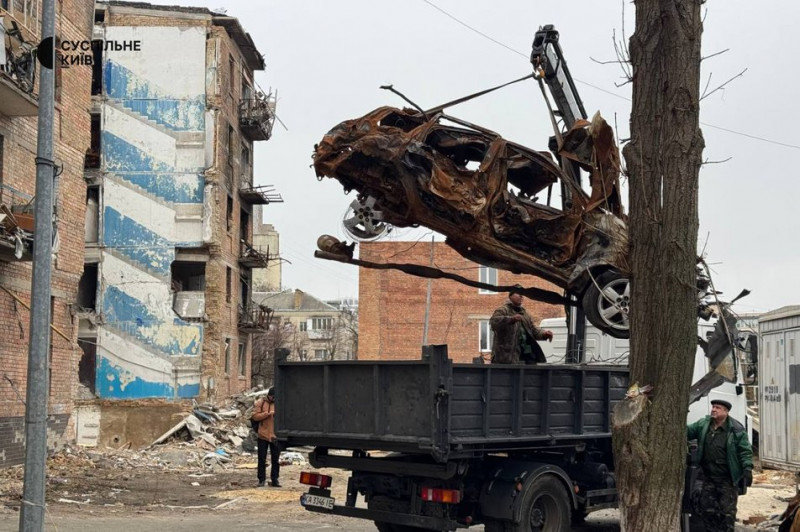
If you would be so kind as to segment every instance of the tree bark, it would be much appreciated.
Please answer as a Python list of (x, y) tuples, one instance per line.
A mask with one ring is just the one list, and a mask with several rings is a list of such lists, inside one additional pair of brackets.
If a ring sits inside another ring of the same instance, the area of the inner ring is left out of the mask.
[(633, 96), (631, 120), (631, 140), (624, 150), (630, 186), (631, 334), (631, 383), (655, 386), (649, 400), (642, 396), (626, 401), (615, 414), (613, 437), (622, 531), (678, 530), (686, 451), (686, 415), (696, 341), (696, 253), (698, 226), (698, 177), (704, 143), (699, 126), (699, 93), (702, 25), (700, 0), (635, 0), (636, 28), (630, 42)]

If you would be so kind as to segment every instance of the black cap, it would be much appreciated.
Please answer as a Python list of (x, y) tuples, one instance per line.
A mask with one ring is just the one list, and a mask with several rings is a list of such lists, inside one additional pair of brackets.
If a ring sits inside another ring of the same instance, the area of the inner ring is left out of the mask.
[(713, 405), (717, 405), (725, 407), (728, 411), (730, 411), (732, 407), (731, 403), (727, 401), (718, 399), (715, 399), (710, 402)]
[(515, 294), (518, 294), (523, 295), (523, 293), (524, 287), (518, 284), (516, 284), (509, 290), (509, 294), (507, 295), (511, 296)]
[(275, 394), (275, 386), (271, 387), (267, 390), (267, 396), (274, 396)]

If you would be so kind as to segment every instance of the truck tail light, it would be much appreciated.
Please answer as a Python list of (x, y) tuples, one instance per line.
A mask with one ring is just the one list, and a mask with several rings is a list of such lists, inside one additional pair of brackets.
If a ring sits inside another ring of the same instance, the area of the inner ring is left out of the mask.
[(308, 472), (301, 472), (300, 479), (300, 483), (302, 484), (324, 488), (329, 488), (332, 482), (332, 478), (331, 476)]
[(456, 504), (460, 502), (461, 498), (461, 491), (451, 489), (435, 488), (421, 487), (421, 497), (424, 501), (441, 503)]

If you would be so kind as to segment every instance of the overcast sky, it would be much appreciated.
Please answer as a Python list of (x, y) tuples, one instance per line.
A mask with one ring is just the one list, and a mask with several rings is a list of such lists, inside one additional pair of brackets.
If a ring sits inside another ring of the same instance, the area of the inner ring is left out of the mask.
[[(226, 8), (228, 15), (238, 17), (266, 59), (267, 69), (255, 77), (264, 89), (278, 90), (278, 115), (289, 131), (276, 124), (272, 140), (255, 143), (255, 182), (274, 185), (286, 203), (267, 206), (264, 217), (281, 233), (281, 256), (292, 263), (283, 265), (283, 287), (301, 289), (321, 298), (357, 296), (357, 267), (313, 259), (317, 236), (327, 233), (344, 238), (340, 222), (351, 200), (334, 179), (318, 182), (310, 165), (313, 147), (332, 126), (383, 105), (404, 106), (400, 98), (377, 87), (390, 83), (425, 108), (530, 74), (529, 52), (533, 36), (540, 25), (553, 24), (560, 32), (562, 46), (589, 116), (598, 110), (627, 139), (630, 108), (630, 86), (616, 87), (622, 81), (619, 66), (598, 64), (591, 59), (614, 61), (613, 35), (622, 36), (624, 7), (626, 39), (634, 28), (633, 3), (591, 0), (550, 1), (420, 0), (390, 1), (360, 0), (274, 0), (153, 1), (157, 4)], [(796, 22), (800, 17), (800, 3), (784, 0), (711, 0), (706, 3), (703, 55), (730, 50), (703, 62), (703, 86), (711, 75), (709, 91), (747, 68), (747, 73), (701, 102), (706, 160), (729, 162), (705, 165), (700, 172), (700, 246), (713, 266), (717, 288), (731, 298), (745, 286), (754, 293), (735, 306), (739, 312), (762, 311), (800, 302), (799, 282), (800, 184), (796, 169), (800, 148), (795, 59), (800, 43)], [(509, 139), (543, 151), (552, 130), (536, 83), (529, 80), (449, 110), (451, 114), (489, 128)], [(430, 239), (424, 231), (400, 231), (393, 239)]]

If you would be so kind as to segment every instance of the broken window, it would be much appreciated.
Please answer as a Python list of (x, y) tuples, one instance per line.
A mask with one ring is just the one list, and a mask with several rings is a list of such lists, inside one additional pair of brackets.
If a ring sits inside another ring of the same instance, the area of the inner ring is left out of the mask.
[(77, 302), (78, 306), (84, 311), (96, 311), (96, 303), (98, 283), (98, 277), (99, 273), (98, 264), (84, 264), (84, 270), (79, 282)]
[(235, 136), (233, 128), (229, 123), (228, 128), (228, 166), (232, 167), (234, 162), (235, 154)]
[(87, 187), (86, 196), (85, 227), (85, 235), (84, 239), (85, 243), (96, 244), (99, 238), (100, 201), (100, 188), (96, 186)]
[(226, 228), (228, 232), (231, 232), (233, 227), (233, 198), (230, 194), (227, 196), (226, 213)]
[(86, 153), (84, 166), (88, 169), (95, 169), (100, 168), (101, 152), (101, 118), (99, 113), (92, 113), (91, 119), (90, 145)]
[[(92, 71), (91, 95), (102, 95), (102, 72), (103, 50), (103, 41), (99, 40), (92, 40), (92, 52), (93, 56)], [(95, 14), (95, 18), (97, 18), (97, 11)], [(100, 11), (100, 13), (104, 13), (104, 11)]]
[(172, 288), (173, 292), (190, 291), (196, 291), (201, 292), (205, 290), (205, 262), (183, 261), (174, 261), (171, 266)]
[(88, 388), (91, 393), (95, 394), (96, 354), (97, 347), (96, 342), (96, 338), (78, 338), (78, 344), (83, 352), (80, 360), (78, 369), (79, 383)]
[(246, 341), (240, 341), (238, 347), (238, 367), (240, 376), (246, 376)]
[[(479, 282), (492, 285), (497, 285), (497, 269), (495, 268), (484, 266), (479, 266)], [(492, 294), (497, 293), (490, 290), (479, 288), (479, 293), (484, 294)]]
[(250, 215), (245, 209), (240, 209), (240, 240), (246, 242), (251, 242), (251, 239), (249, 235)]
[(226, 374), (230, 374), (231, 352), (231, 339), (226, 337), (224, 347), (224, 369)]
[(249, 287), (251, 283), (251, 274), (250, 270), (244, 269), (240, 271), (240, 301), (239, 303), (242, 309), (247, 309), (250, 303), (249, 298)]
[(231, 94), (234, 92), (235, 82), (235, 61), (232, 55), (229, 55), (229, 80), (228, 87)]
[(242, 143), (240, 161), (240, 173), (241, 177), (240, 182), (240, 186), (245, 184), (249, 185), (252, 184), (252, 179), (250, 175), (250, 150), (243, 141)]
[(229, 266), (226, 269), (226, 302), (230, 303), (232, 299), (232, 270)]

